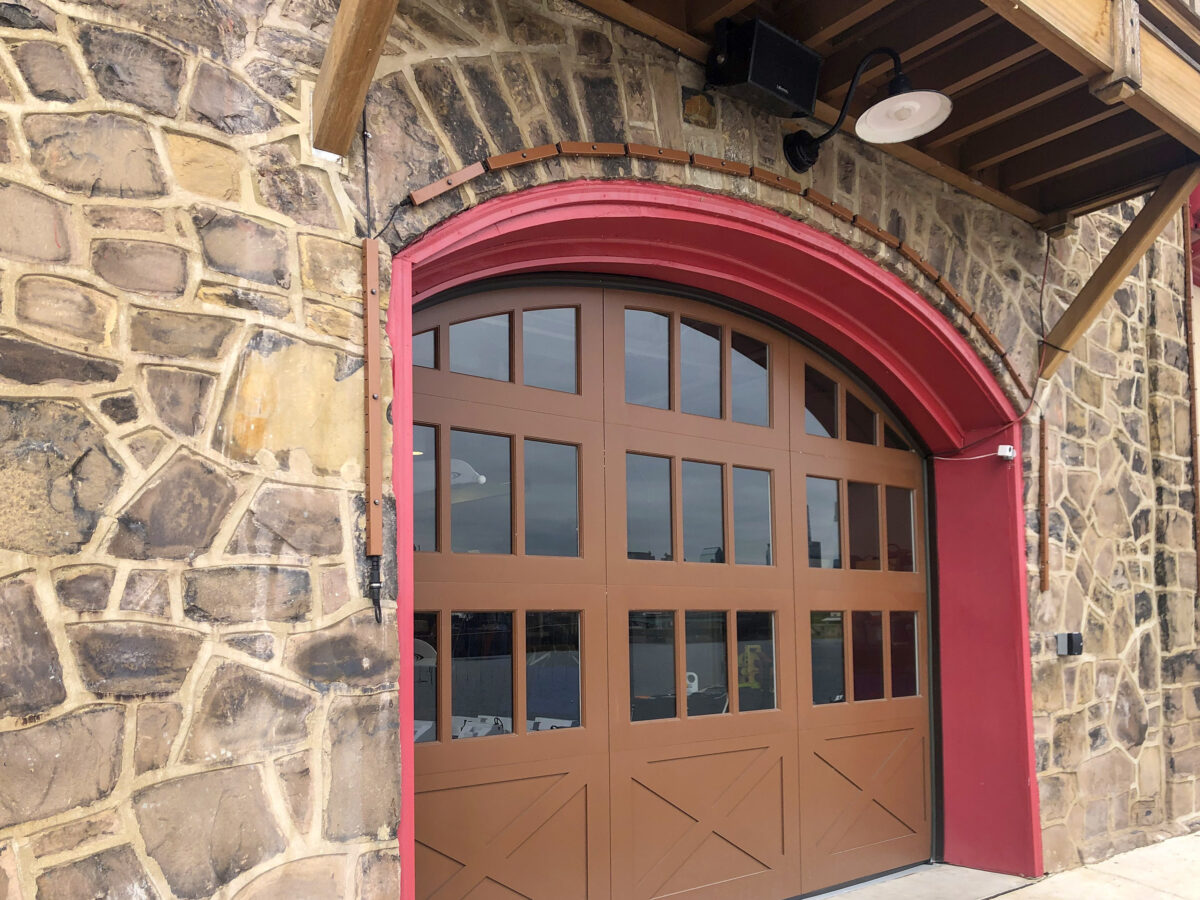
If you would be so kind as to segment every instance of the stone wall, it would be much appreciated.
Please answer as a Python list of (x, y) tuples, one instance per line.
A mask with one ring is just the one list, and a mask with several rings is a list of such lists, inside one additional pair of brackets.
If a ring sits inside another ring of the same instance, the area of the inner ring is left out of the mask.
[[(785, 171), (779, 138), (792, 127), (704, 89), (700, 67), (565, 0), (401, 0), (367, 108), (366, 158), (358, 141), (343, 164), (315, 161), (305, 139), (311, 83), (333, 20), (334, 0), (79, 0), (6, 0), (0, 11), (0, 486), (11, 499), (0, 513), (0, 899), (96, 893), (196, 897), (322, 896), (395, 897), (398, 791), (395, 620), (377, 628), (362, 597), (361, 370), (358, 237), (380, 230), (395, 250), (463, 207), (542, 182), (573, 178), (642, 178), (731, 194), (784, 212), (838, 237), (909, 282), (959, 328), (1019, 404), (1024, 398), (979, 329), (904, 255), (793, 194), (719, 173), (646, 161), (558, 159), (488, 175), (417, 209), (396, 206), (409, 191), (490, 154), (558, 140), (641, 141)], [(1035, 723), (1048, 867), (1064, 868), (1180, 828), (1197, 810), (1200, 655), (1197, 646), (1188, 363), (1182, 311), (1182, 232), (1171, 226), (1070, 361), (1038, 396), (1050, 432), (1051, 590), (1039, 594), (1036, 409), (1025, 432)], [(1030, 385), (1037, 367), (1045, 238), (1021, 222), (846, 137), (826, 144), (812, 186), (899, 236), (966, 299)], [(1051, 325), (1133, 214), (1130, 204), (1082, 220), (1077, 235), (1051, 243), (1043, 318)], [(1085, 630), (1085, 656), (1063, 663), (1048, 639), (1056, 630)]]

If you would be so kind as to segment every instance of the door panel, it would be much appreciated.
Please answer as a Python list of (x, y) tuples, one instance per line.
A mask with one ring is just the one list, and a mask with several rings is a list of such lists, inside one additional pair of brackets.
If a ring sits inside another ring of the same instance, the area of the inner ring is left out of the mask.
[[(789, 897), (928, 859), (931, 833), (928, 627), (921, 462), (894, 421), (838, 369), (780, 331), (710, 304), (625, 289), (521, 287), (467, 297), (416, 312), (414, 331), (436, 330), (414, 375), (415, 421), (436, 429), (435, 460), (417, 461), (438, 493), (425, 503), (425, 545), (416, 558), (416, 604), (424, 635), (421, 708), (426, 736), (416, 749), (418, 896), (425, 900), (520, 898), (760, 900)], [(524, 464), (526, 441), (576, 448), (577, 498), (562, 494), (563, 477), (543, 477), (559, 494), (529, 494), (526, 486), (545, 474)], [(455, 544), (452, 522), (475, 509), (490, 524), (503, 517), (478, 503), (508, 492), (512, 552), (499, 553), (508, 537)], [(485, 473), (452, 452), (451, 434), (464, 431), (508, 439), (511, 463)], [(570, 528), (570, 513), (549, 515), (559, 495), (577, 504), (577, 557), (527, 554), (527, 495), (543, 546), (558, 547), (552, 528)], [(561, 311), (576, 309), (575, 391), (530, 386), (538, 379), (571, 383)], [(561, 623), (578, 614), (577, 643)], [(626, 321), (642, 329), (626, 347)], [(452, 325), (490, 320), (454, 333)]]

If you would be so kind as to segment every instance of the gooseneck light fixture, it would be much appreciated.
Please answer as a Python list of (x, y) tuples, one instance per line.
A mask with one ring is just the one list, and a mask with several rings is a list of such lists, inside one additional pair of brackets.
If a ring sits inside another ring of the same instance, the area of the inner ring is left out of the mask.
[(821, 145), (840, 129), (846, 117), (857, 86), (869, 62), (878, 55), (890, 56), (893, 62), (893, 70), (886, 97), (870, 106), (856, 121), (855, 132), (862, 141), (874, 144), (884, 144), (904, 142), (928, 133), (943, 123), (951, 112), (952, 103), (949, 97), (937, 91), (913, 89), (908, 77), (902, 72), (899, 54), (891, 48), (881, 47), (868, 52), (860, 62), (851, 81), (836, 122), (824, 133), (814, 136), (804, 131), (797, 131), (784, 138), (783, 144), (785, 157), (792, 168), (799, 173), (807, 171), (816, 163)]

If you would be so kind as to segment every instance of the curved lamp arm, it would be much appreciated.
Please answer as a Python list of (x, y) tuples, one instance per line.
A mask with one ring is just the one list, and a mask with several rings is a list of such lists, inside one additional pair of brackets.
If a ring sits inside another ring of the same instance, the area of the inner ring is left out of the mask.
[(882, 55), (892, 57), (893, 69), (890, 91), (896, 94), (897, 82), (900, 81), (902, 91), (907, 84), (907, 80), (901, 71), (901, 62), (899, 54), (893, 49), (888, 47), (878, 47), (868, 52), (861, 60), (857, 67), (849, 86), (838, 117), (833, 125), (825, 132), (815, 137), (803, 131), (798, 131), (786, 137), (783, 144), (785, 156), (791, 167), (798, 172), (805, 172), (816, 163), (820, 146), (840, 129), (845, 120), (857, 86), (869, 63), (874, 57)]

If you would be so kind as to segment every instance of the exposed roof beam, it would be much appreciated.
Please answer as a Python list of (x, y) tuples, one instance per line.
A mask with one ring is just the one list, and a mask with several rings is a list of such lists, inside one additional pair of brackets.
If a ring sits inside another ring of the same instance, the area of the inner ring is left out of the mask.
[(1137, 215), (1079, 292), (1047, 336), (1042, 377), (1051, 377), (1082, 335), (1086, 332), (1111, 296), (1146, 253), (1169, 219), (1176, 215), (1200, 180), (1200, 167), (1194, 164), (1171, 172)]
[(331, 38), (326, 48), (313, 96), (313, 143), (316, 148), (342, 156), (347, 155), (358, 127), (366, 96), (380, 56), (395, 9), (395, 0), (342, 0), (335, 21)]
[[(991, 11), (982, 8), (965, 14), (960, 3), (924, 3), (907, 15), (865, 30), (827, 57), (822, 67), (820, 81), (821, 98), (827, 102), (840, 103), (863, 56), (877, 47), (887, 46), (896, 50), (903, 61), (908, 62), (968, 31), (992, 17)], [(863, 85), (890, 74), (892, 62), (886, 57), (880, 57), (863, 72)]]
[(1067, 64), (1046, 52), (992, 80), (982, 84), (963, 95), (961, 103), (957, 104), (949, 119), (922, 144), (922, 148), (938, 148), (954, 144), (975, 133), (1040, 105), (1085, 84), (1086, 79)]
[(819, 2), (815, 3), (790, 3), (788, 13), (774, 18), (774, 24), (786, 32), (798, 36), (805, 44), (825, 56), (836, 38), (855, 26), (882, 12), (896, 0), (862, 0), (856, 3)]
[(980, 131), (966, 139), (959, 148), (959, 162), (965, 171), (972, 172), (987, 168), (1123, 112), (1124, 107), (1107, 105), (1084, 89), (1054, 99), (1001, 123)]
[(695, 0), (688, 6), (687, 17), (689, 30), (699, 34), (711, 34), (717, 22), (722, 19), (734, 16), (753, 4), (756, 0)]
[(580, 0), (581, 4), (615, 21), (652, 38), (693, 60), (703, 64), (707, 62), (710, 44), (646, 12), (623, 0)]
[(1041, 47), (1021, 32), (998, 19), (994, 19), (979, 29), (946, 46), (943, 50), (917, 59), (903, 69), (918, 89), (936, 89), (953, 97), (1043, 52)]
[(1135, 113), (1126, 109), (1123, 114), (1083, 129), (1014, 159), (1002, 167), (1000, 181), (1005, 191), (1016, 191), (1134, 148), (1150, 142), (1162, 135), (1156, 126)]

